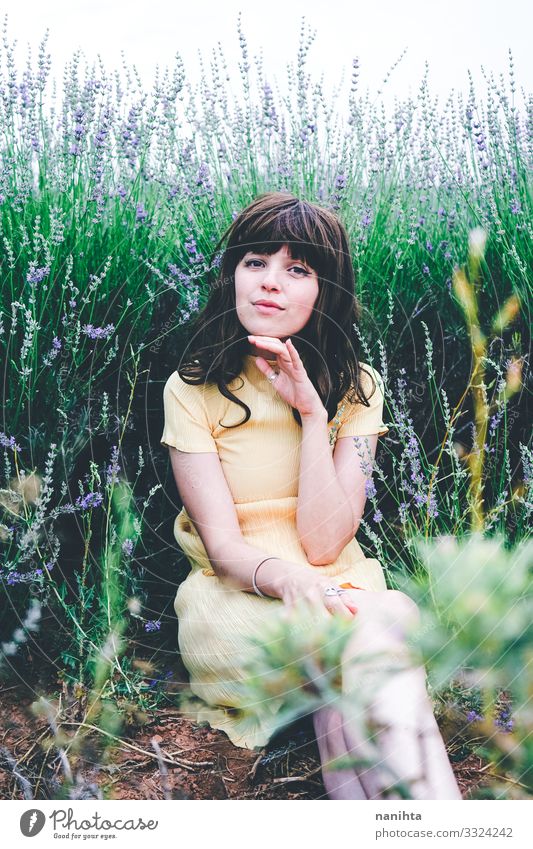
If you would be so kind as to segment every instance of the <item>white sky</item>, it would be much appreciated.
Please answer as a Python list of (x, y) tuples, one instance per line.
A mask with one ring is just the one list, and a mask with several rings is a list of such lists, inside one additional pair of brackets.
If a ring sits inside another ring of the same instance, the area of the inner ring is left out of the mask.
[(326, 92), (339, 83), (344, 69), (346, 85), (350, 78), (352, 57), (360, 57), (360, 92), (368, 87), (373, 100), (386, 73), (407, 46), (409, 50), (383, 90), (386, 102), (416, 94), (428, 59), (430, 93), (441, 95), (441, 105), (452, 88), (467, 91), (467, 68), (473, 72), (478, 98), (486, 91), (481, 71), (507, 74), (509, 46), (514, 52), (518, 105), (521, 101), (520, 88), (532, 91), (533, 65), (528, 37), (533, 30), (533, 4), (525, 0), (389, 0), (239, 0), (168, 2), (157, 0), (0, 0), (0, 19), (8, 14), (8, 38), (17, 39), (16, 54), (18, 67), (22, 69), (30, 42), (35, 62), (39, 41), (49, 27), (49, 50), (53, 59), (52, 72), (60, 82), (63, 65), (78, 46), (91, 63), (99, 53), (107, 70), (121, 67), (121, 49), (129, 66), (135, 64), (142, 78), (150, 83), (156, 65), (172, 64), (176, 51), (181, 54), (190, 81), (197, 82), (199, 75), (198, 51), (202, 52), (208, 69), (210, 54), (220, 40), (236, 88), (239, 83), (238, 63), (240, 56), (237, 28), (237, 13), (242, 9), (242, 27), (248, 43), (250, 61), (262, 50), (267, 78), (274, 74), (283, 91), (287, 64), (296, 60), (302, 15), (317, 35), (310, 51), (308, 67), (316, 81), (324, 70)]

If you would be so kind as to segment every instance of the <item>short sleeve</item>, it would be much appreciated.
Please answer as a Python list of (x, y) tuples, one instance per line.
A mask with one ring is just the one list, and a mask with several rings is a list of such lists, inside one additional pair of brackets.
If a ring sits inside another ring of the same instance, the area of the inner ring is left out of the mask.
[[(361, 362), (361, 383), (365, 395), (369, 400), (369, 406), (367, 407), (361, 403), (351, 403), (347, 401), (340, 402), (346, 404), (341, 417), (341, 422), (337, 432), (337, 439), (348, 436), (361, 436), (373, 434), (383, 435), (387, 433), (389, 429), (383, 422), (384, 395), (382, 378), (377, 370)], [(370, 398), (373, 385), (369, 376), (366, 372), (370, 372), (375, 381), (376, 387), (374, 392)]]
[(182, 451), (192, 453), (217, 452), (217, 448), (208, 419), (203, 385), (189, 385), (182, 380), (176, 371), (166, 381), (163, 392), (164, 418), (164, 430), (160, 440), (161, 444), (174, 447)]

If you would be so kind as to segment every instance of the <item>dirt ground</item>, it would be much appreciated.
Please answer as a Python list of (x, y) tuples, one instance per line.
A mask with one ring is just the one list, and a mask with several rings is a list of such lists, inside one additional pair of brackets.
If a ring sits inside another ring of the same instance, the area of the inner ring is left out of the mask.
[[(180, 715), (177, 708), (167, 706), (160, 709), (142, 725), (132, 728), (101, 757), (98, 732), (89, 732), (79, 761), (72, 757), (68, 742), (76, 732), (76, 722), (62, 724), (58, 732), (65, 734), (63, 742), (74, 772), (83, 778), (78, 798), (98, 798), (98, 792), (105, 798), (128, 799), (326, 799), (317, 747), (310, 719), (301, 720), (272, 739), (264, 750), (254, 751), (235, 747), (223, 732), (196, 725)], [(64, 769), (59, 751), (45, 719), (32, 715), (30, 707), (36, 695), (20, 685), (0, 689), (0, 799), (24, 799), (24, 778), (31, 785), (34, 798), (61, 798)], [(477, 756), (448, 740), (448, 753), (463, 796), (469, 798), (473, 790), (486, 782), (485, 764)], [(153, 740), (160, 750), (161, 758), (158, 762)]]

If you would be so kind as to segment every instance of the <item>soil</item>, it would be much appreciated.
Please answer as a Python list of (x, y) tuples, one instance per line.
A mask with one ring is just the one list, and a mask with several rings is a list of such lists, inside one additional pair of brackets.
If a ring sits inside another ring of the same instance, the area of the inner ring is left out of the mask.
[[(59, 731), (73, 771), (80, 778), (75, 798), (152, 799), (285, 799), (327, 799), (322, 779), (318, 751), (310, 718), (298, 721), (271, 740), (265, 749), (256, 751), (235, 747), (224, 732), (197, 725), (180, 715), (177, 708), (169, 705), (159, 708), (139, 726), (134, 724), (103, 754), (100, 745), (102, 734), (88, 731), (81, 753), (75, 757), (69, 744), (79, 725), (75, 722), (61, 722)], [(64, 765), (46, 719), (34, 715), (30, 709), (36, 694), (21, 684), (0, 690), (0, 707), (3, 728), (0, 732), (0, 799), (24, 799), (24, 778), (32, 790), (28, 798), (63, 798)], [(479, 757), (448, 741), (448, 754), (464, 799), (487, 781), (486, 766)], [(153, 743), (163, 756), (160, 763)], [(57, 688), (53, 697), (57, 705)]]

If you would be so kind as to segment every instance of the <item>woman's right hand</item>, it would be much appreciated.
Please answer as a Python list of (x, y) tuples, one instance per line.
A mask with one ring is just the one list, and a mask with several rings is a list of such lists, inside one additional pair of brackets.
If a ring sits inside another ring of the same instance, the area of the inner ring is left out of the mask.
[(344, 618), (352, 620), (357, 611), (357, 607), (350, 592), (346, 592), (336, 596), (323, 594), (327, 586), (338, 586), (337, 579), (315, 574), (307, 567), (300, 572), (288, 575), (283, 582), (281, 599), (287, 608), (292, 609), (296, 602), (304, 600), (315, 610), (327, 611), (332, 614), (340, 615)]

